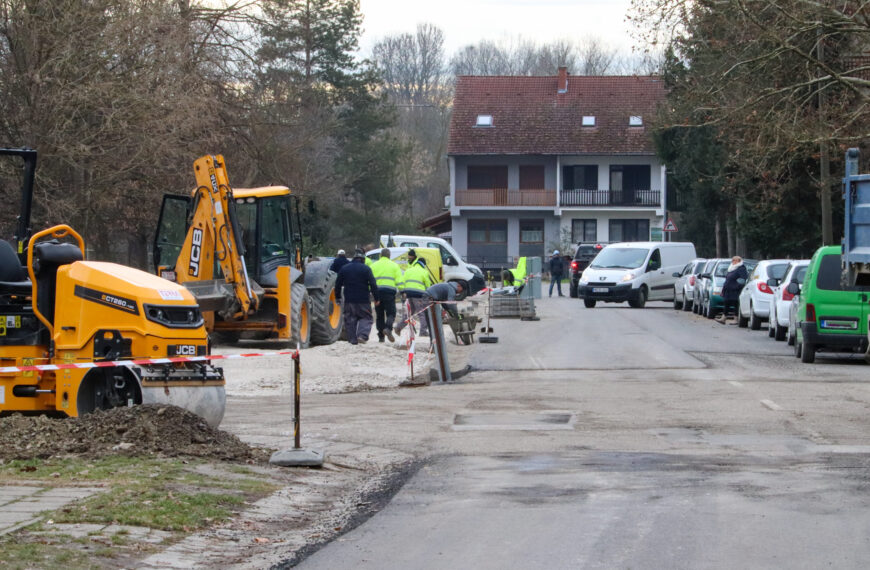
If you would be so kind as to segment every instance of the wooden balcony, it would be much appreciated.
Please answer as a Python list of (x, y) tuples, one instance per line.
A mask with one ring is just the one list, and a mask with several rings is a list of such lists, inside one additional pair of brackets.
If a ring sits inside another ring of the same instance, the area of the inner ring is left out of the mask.
[(612, 190), (590, 189), (567, 189), (561, 191), (560, 202), (561, 207), (582, 207), (586, 206), (599, 207), (659, 207), (661, 203), (661, 190)]
[(492, 189), (471, 189), (467, 190), (456, 190), (456, 206), (508, 207), (556, 207), (556, 191), (544, 189), (524, 190)]

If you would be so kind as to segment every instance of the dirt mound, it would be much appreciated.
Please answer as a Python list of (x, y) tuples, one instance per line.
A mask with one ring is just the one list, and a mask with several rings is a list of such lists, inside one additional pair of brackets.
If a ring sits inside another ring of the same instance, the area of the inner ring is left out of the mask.
[(57, 419), (44, 416), (25, 416), (17, 414), (0, 418), (0, 460), (24, 459), (74, 456), (88, 458), (97, 458), (110, 455), (141, 456), (185, 456), (239, 462), (259, 462), (268, 460), (269, 451), (250, 447), (231, 434), (211, 427), (200, 417), (179, 407), (162, 405), (141, 405), (94, 412), (83, 417)]

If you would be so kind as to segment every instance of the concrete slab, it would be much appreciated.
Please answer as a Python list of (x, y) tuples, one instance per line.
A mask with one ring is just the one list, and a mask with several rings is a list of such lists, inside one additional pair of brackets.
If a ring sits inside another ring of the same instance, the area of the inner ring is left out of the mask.
[(320, 467), (323, 465), (325, 456), (321, 450), (301, 449), (290, 449), (277, 451), (272, 454), (269, 461), (271, 465), (282, 466), (293, 466)]

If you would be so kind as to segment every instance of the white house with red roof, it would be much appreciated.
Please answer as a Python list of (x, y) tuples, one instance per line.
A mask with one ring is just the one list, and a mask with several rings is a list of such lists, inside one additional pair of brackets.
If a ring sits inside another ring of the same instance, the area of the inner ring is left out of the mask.
[(564, 235), (575, 245), (579, 242), (647, 241), (659, 236), (665, 221), (666, 170), (657, 158), (646, 125), (666, 96), (662, 79), (652, 76), (571, 76), (561, 67), (558, 76), (538, 77), (492, 76), (458, 76), (449, 136), (451, 238), (454, 246), (469, 262), (491, 267), (512, 263), (518, 256), (547, 256)]

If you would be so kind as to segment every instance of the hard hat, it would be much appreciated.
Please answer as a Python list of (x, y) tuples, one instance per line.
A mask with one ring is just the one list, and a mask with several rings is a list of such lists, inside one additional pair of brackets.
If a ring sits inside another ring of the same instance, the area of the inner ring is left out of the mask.
[(337, 253), (337, 255), (341, 256), (342, 255), (346, 255), (346, 254), (345, 250), (341, 249), (339, 249)]
[(553, 255), (559, 255), (559, 250), (554, 250), (553, 253)]

